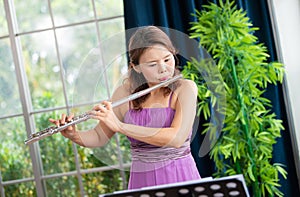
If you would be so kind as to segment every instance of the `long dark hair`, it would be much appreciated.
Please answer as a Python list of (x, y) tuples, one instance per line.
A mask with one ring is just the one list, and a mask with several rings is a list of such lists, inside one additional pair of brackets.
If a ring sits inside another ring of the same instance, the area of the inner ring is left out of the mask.
[[(150, 47), (157, 44), (162, 45), (169, 51), (172, 53), (175, 59), (175, 69), (174, 76), (179, 74), (180, 72), (178, 68), (178, 64), (177, 51), (167, 34), (157, 27), (153, 26), (145, 26), (147, 27), (142, 27), (137, 30), (130, 38), (128, 47), (129, 51), (130, 65), (136, 66), (139, 65), (139, 60), (142, 54)], [(149, 88), (148, 84), (142, 73), (138, 73), (129, 65), (129, 74), (128, 78), (130, 83), (131, 93), (135, 93), (144, 89)], [(141, 105), (149, 96), (149, 94), (138, 98), (132, 101), (133, 107), (135, 109), (142, 109)], [(164, 97), (170, 94), (171, 90), (177, 87), (179, 83), (173, 83), (167, 87), (163, 87)]]

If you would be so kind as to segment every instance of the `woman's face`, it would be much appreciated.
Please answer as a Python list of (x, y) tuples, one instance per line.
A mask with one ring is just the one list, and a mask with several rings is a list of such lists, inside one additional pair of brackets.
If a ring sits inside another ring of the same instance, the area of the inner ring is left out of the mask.
[(155, 45), (145, 50), (145, 51), (140, 57), (138, 66), (135, 66), (135, 70), (140, 73), (142, 73), (147, 81), (148, 81), (149, 85), (159, 83), (173, 77), (175, 68), (175, 60), (173, 54), (164, 47), (165, 46), (159, 45)]

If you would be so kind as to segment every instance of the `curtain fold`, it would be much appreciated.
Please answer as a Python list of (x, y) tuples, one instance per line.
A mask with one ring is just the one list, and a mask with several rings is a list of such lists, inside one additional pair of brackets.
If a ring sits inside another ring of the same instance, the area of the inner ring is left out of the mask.
[[(124, 6), (125, 28), (129, 29), (141, 26), (152, 25), (174, 29), (188, 35), (191, 22), (197, 20), (192, 15), (196, 10), (200, 11), (202, 9), (202, 5), (207, 4), (210, 2), (217, 3), (219, 0), (183, 0), (124, 0)], [(281, 190), (285, 196), (295, 196), (295, 194), (299, 194), (299, 188), (292, 147), (291, 139), (284, 102), (282, 85), (270, 85), (264, 96), (271, 100), (273, 107), (272, 109), (276, 114), (278, 118), (283, 120), (286, 131), (282, 131), (282, 136), (274, 147), (273, 162), (283, 163), (288, 173), (288, 179), (286, 180), (280, 177)], [(254, 33), (259, 39), (259, 43), (264, 43), (267, 48), (270, 55), (270, 61), (276, 61), (277, 57), (269, 12), (267, 2), (266, 0), (236, 0), (237, 6), (247, 11), (247, 14), (254, 26), (260, 29)], [(208, 155), (199, 157), (199, 150), (204, 136), (201, 135), (202, 127), (200, 122), (197, 126), (198, 133), (194, 137), (191, 145), (192, 151), (194, 157), (199, 171), (202, 177), (212, 176), (214, 169), (214, 164)], [(130, 35), (126, 35), (128, 39)], [(203, 120), (200, 116), (200, 121)]]

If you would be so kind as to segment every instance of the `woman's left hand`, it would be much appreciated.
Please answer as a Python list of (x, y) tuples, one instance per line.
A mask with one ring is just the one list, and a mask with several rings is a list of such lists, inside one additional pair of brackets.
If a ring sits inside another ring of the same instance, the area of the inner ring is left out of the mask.
[(100, 104), (95, 106), (92, 110), (93, 111), (88, 112), (90, 118), (99, 120), (103, 122), (111, 131), (115, 132), (119, 132), (121, 128), (122, 123), (117, 117), (112, 109), (112, 107), (111, 102), (107, 101), (104, 101)]

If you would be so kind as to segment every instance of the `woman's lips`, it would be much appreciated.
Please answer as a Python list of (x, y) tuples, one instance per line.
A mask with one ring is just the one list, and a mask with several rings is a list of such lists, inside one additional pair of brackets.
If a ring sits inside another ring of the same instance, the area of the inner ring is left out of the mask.
[(160, 82), (168, 80), (170, 78), (166, 76), (167, 77), (163, 77), (158, 80), (162, 81)]

